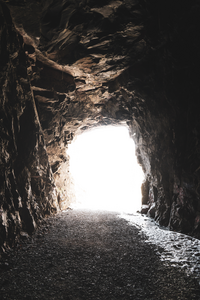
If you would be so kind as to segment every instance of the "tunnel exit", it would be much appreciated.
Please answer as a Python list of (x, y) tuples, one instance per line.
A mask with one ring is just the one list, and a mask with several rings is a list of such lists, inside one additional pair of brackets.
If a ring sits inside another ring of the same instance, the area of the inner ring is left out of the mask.
[(135, 145), (133, 139), (130, 138), (128, 128), (124, 126), (101, 126), (78, 135), (69, 146), (67, 152), (70, 158), (70, 172), (73, 179), (74, 185), (76, 202), (71, 205), (72, 208), (83, 208), (101, 210), (132, 212), (136, 211), (141, 208), (141, 186), (143, 179), (143, 172), (141, 166), (138, 165), (135, 153)]

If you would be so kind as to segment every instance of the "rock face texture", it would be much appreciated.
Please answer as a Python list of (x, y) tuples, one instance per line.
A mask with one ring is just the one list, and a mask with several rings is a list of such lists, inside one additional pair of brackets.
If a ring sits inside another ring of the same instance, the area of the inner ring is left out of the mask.
[[(65, 148), (76, 134), (93, 127), (109, 124), (127, 124), (135, 142), (138, 161), (143, 167), (146, 179), (142, 187), (143, 195), (142, 203), (149, 205), (150, 213), (161, 225), (200, 237), (200, 127), (198, 104), (200, 94), (199, 83), (200, 51), (199, 46), (200, 26), (200, 1), (162, 1), (162, 5), (157, 1), (150, 0), (142, 1), (101, 1), (84, 0), (74, 1), (67, 0), (35, 1), (28, 0), (24, 3), (1, 3), (1, 54), (1, 123), (1, 146), (2, 150), (1, 169), (1, 211), (2, 215), (1, 228), (1, 245), (10, 233), (12, 241), (17, 225), (26, 213), (21, 213), (18, 206), (22, 205), (24, 210), (29, 211), (29, 223), (55, 208), (58, 202), (61, 209), (66, 208), (70, 200), (70, 175), (65, 176), (69, 163)], [(23, 199), (17, 207), (13, 199)], [(28, 223), (24, 220), (24, 230), (28, 230)]]
[(0, 164), (0, 245), (4, 246), (6, 241), (8, 245), (13, 245), (16, 237), (24, 232), (32, 233), (41, 218), (57, 210), (57, 199), (54, 180), (47, 154), (42, 131), (27, 73), (27, 62), (22, 37), (16, 31), (13, 25), (8, 8), (1, 2), (0, 9), (0, 55), (1, 77), (0, 110), (1, 134), (0, 145), (1, 149)]

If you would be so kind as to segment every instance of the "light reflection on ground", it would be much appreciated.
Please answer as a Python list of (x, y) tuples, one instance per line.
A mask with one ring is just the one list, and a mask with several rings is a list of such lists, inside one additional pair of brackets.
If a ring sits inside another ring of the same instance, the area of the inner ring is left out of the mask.
[(135, 213), (136, 214), (121, 214), (120, 217), (126, 219), (131, 224), (137, 226), (140, 230), (140, 234), (144, 234), (147, 238), (146, 242), (156, 245), (158, 247), (157, 251), (162, 261), (166, 263), (166, 264), (170, 262), (170, 265), (184, 269), (188, 275), (193, 274), (198, 280), (200, 285), (200, 240), (191, 237), (183, 234), (167, 230), (158, 226), (152, 219), (143, 216), (139, 214)]

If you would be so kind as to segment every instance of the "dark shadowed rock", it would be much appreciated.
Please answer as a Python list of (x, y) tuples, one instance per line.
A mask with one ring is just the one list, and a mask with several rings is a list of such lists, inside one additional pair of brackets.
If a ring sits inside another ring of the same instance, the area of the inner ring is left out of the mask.
[(0, 64), (1, 76), (0, 109), (1, 135), (0, 144), (1, 148), (0, 165), (0, 212), (0, 246), (4, 247), (7, 242), (9, 246), (13, 245), (21, 230), (32, 233), (36, 227), (39, 220), (57, 210), (57, 199), (54, 180), (50, 166), (36, 107), (35, 104), (32, 91), (27, 73), (27, 61), (24, 49), (22, 36), (17, 33), (12, 22), (8, 8), (5, 4), (0, 3), (0, 16), (1, 20), (0, 29), (0, 54), (1, 59)]

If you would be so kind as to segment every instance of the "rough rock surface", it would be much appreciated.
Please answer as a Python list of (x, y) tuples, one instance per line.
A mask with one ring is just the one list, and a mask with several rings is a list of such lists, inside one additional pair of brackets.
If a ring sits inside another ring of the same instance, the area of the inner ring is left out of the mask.
[(15, 242), (16, 238), (26, 230), (29, 234), (33, 232), (41, 218), (52, 213), (57, 211), (57, 199), (55, 185), (47, 154), (42, 131), (34, 101), (33, 94), (27, 74), (26, 56), (24, 51), (23, 40), (21, 36), (17, 34), (12, 22), (8, 8), (4, 5), (0, 3), (0, 59), (1, 72), (0, 83), (1, 87), (0, 96), (0, 146), (1, 150), (0, 157), (0, 244), (2, 248), (6, 245), (12, 246)]
[[(68, 170), (67, 144), (79, 133), (94, 126), (109, 124), (127, 124), (136, 144), (136, 153), (145, 173), (146, 180), (143, 186), (143, 203), (151, 206), (155, 204), (155, 218), (161, 225), (168, 226), (172, 229), (199, 236), (200, 232), (200, 202), (199, 198), (200, 188), (200, 124), (198, 112), (200, 55), (199, 43), (200, 29), (199, 21), (200, 11), (200, 2), (196, 0), (173, 1), (167, 0), (161, 2), (152, 0), (136, 1), (124, 0), (120, 1), (66, 0), (36, 1), (29, 0), (25, 1), (6, 1), (16, 28), (7, 33), (10, 41), (14, 41), (17, 35), (24, 47), (21, 51), (26, 53), (26, 65), (20, 62), (20, 68), (24, 69), (24, 79), (28, 73), (47, 150), (48, 160), (54, 175), (60, 206), (66, 208), (71, 197), (69, 191), (70, 177), (63, 177), (63, 170)], [(14, 59), (16, 52), (15, 47), (7, 51), (2, 47), (1, 54), (1, 62), (8, 61), (8, 53)], [(9, 76), (6, 63), (0, 80)], [(16, 83), (12, 85), (12, 95), (18, 95)], [(3, 39), (6, 34), (1, 33), (1, 48), (4, 44)], [(19, 72), (17, 68), (11, 68), (14, 76)], [(14, 163), (12, 158), (8, 167)], [(4, 26), (1, 20), (1, 29)]]
[(81, 299), (96, 300), (114, 300), (118, 299), (153, 300), (170, 300), (174, 299), (187, 300), (199, 300), (200, 287), (192, 276), (186, 276), (183, 270), (179, 270), (173, 267), (163, 265), (156, 253), (154, 247), (146, 243), (144, 238), (138, 234), (139, 229), (130, 225), (124, 220), (118, 217), (116, 213), (79, 211), (70, 210), (49, 218), (46, 224), (42, 226), (33, 239), (25, 240), (20, 244), (18, 249), (2, 260), (3, 270), (0, 274), (1, 300), (11, 299), (15, 300), (28, 299), (60, 299), (77, 300)]

